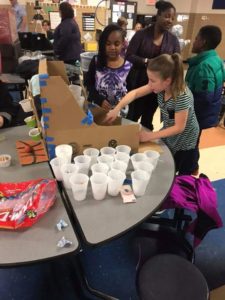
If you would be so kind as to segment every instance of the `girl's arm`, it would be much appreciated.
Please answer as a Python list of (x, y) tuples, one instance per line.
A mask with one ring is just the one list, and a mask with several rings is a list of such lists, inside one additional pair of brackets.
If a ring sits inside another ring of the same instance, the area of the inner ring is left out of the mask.
[(105, 122), (110, 123), (111, 123), (115, 120), (119, 113), (122, 108), (136, 99), (144, 96), (152, 92), (152, 90), (148, 84), (141, 87), (131, 91), (123, 97), (113, 110), (112, 110), (106, 115)]
[(151, 140), (163, 138), (176, 135), (183, 132), (186, 126), (188, 115), (188, 109), (184, 110), (180, 110), (182, 111), (175, 112), (175, 124), (172, 126), (159, 131), (153, 132), (149, 132), (144, 130), (139, 133), (139, 138), (141, 142), (144, 142), (151, 141)]

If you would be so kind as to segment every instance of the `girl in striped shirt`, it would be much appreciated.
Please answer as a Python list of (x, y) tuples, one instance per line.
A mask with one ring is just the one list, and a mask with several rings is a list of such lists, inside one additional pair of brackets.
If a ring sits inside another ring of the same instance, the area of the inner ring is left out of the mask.
[(140, 142), (145, 142), (157, 139), (162, 139), (171, 151), (175, 160), (176, 170), (179, 175), (190, 175), (195, 172), (198, 166), (197, 162), (198, 158), (197, 151), (197, 142), (199, 134), (199, 127), (194, 110), (193, 97), (191, 92), (185, 84), (183, 73), (183, 66), (181, 58), (179, 54), (176, 53), (171, 55), (163, 54), (153, 59), (149, 60), (147, 70), (149, 80), (148, 84), (141, 87), (130, 92), (120, 101), (116, 107), (107, 114), (106, 121), (110, 123), (115, 119), (122, 107), (137, 99), (153, 92), (157, 94), (158, 103), (161, 113), (161, 117), (163, 122), (163, 126), (161, 130), (155, 132), (142, 130), (139, 135)]

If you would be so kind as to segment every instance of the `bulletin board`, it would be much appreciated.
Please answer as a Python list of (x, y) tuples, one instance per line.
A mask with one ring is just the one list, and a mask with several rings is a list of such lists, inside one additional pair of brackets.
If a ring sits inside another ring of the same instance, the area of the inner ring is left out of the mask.
[(110, 23), (116, 23), (118, 19), (118, 18), (122, 17), (122, 16), (126, 18), (128, 23), (127, 28), (128, 30), (132, 30), (135, 24), (136, 24), (137, 10), (137, 2), (129, 2), (127, 1), (125, 2), (111, 1), (111, 12)]
[[(103, 30), (103, 25), (106, 25), (107, 25), (108, 21), (107, 7), (98, 7), (97, 14), (97, 16), (99, 21), (102, 25), (101, 25), (96, 21), (96, 17), (94, 20), (94, 23), (92, 27), (91, 26), (92, 29), (94, 25), (94, 31), (89, 29), (90, 30), (84, 30), (88, 28), (87, 27), (83, 27), (83, 15), (94, 15), (96, 11), (96, 6), (80, 5), (72, 5), (74, 9), (75, 18), (78, 24), (81, 34), (81, 38), (83, 42), (83, 37), (88, 31), (91, 35), (93, 40), (95, 40), (95, 37), (96, 29), (100, 29)], [(28, 30), (32, 32), (34, 32), (35, 26), (36, 25), (31, 23), (33, 16), (35, 13), (34, 7), (34, 3), (27, 3), (26, 6), (27, 15), (28, 23)], [(41, 3), (42, 8), (42, 12), (44, 19), (49, 20), (49, 12), (58, 12), (58, 4), (45, 3)]]

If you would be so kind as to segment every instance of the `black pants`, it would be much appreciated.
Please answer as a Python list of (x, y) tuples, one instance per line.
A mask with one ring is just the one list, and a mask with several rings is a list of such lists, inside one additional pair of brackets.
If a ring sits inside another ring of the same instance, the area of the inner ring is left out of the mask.
[(127, 119), (137, 122), (140, 117), (141, 117), (141, 124), (145, 127), (151, 130), (153, 130), (153, 125), (152, 123), (154, 114), (158, 106), (157, 99), (157, 95), (153, 93), (138, 99), (133, 102), (129, 105), (129, 111), (127, 117)]
[(191, 175), (198, 167), (198, 163), (199, 155), (198, 144), (195, 149), (185, 150), (181, 150), (176, 152), (174, 156), (175, 164), (176, 168), (176, 172), (178, 172), (178, 175)]

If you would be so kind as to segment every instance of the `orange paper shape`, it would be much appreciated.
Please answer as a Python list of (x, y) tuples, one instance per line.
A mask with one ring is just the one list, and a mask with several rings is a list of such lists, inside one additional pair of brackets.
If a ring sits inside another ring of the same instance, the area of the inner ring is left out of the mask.
[(43, 140), (39, 141), (35, 141), (28, 140), (24, 141), (17, 141), (16, 143), (16, 147), (19, 159), (21, 165), (27, 165), (39, 163), (48, 161), (48, 157), (45, 146)]

